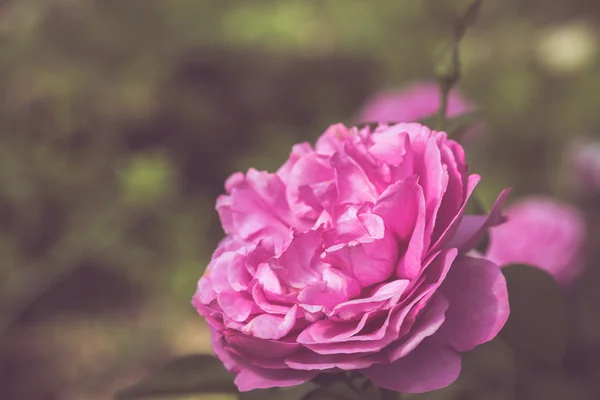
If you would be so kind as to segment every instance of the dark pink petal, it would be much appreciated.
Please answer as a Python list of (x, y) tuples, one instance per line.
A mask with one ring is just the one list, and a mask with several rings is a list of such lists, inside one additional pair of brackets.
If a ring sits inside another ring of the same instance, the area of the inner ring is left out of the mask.
[(442, 163), (445, 165), (449, 181), (438, 212), (435, 227), (432, 233), (432, 242), (436, 242), (439, 238), (448, 228), (467, 200), (467, 181), (466, 166), (464, 163), (464, 152), (457, 150), (453, 150), (452, 143), (462, 150), (454, 141), (446, 140), (445, 134), (441, 134), (437, 136), (442, 158)]
[(416, 222), (405, 253), (400, 259), (396, 268), (396, 276), (402, 279), (415, 279), (419, 274), (422, 267), (422, 263), (426, 249), (425, 244), (426, 208), (425, 201), (422, 190), (417, 185), (416, 197), (417, 195)]
[(361, 205), (366, 202), (374, 202), (377, 196), (376, 190), (373, 184), (363, 170), (350, 158), (346, 155), (341, 153), (335, 153), (331, 158), (331, 164), (334, 169), (339, 204), (356, 204)]
[(498, 266), (488, 260), (468, 257), (460, 257), (455, 261), (442, 286), (441, 291), (451, 304), (446, 316), (446, 321), (442, 327), (440, 333), (456, 350), (461, 351), (469, 350), (494, 338), (505, 323), (509, 314), (508, 294), (505, 280)]
[(255, 367), (251, 368), (244, 368), (239, 372), (234, 381), (239, 390), (243, 392), (259, 389), (278, 387), (287, 387), (299, 385), (312, 379), (320, 372), (316, 371), (302, 371), (290, 369), (280, 370), (282, 369), (270, 369)]
[(501, 193), (493, 205), (488, 216), (470, 215), (464, 216), (459, 225), (453, 237), (448, 244), (447, 247), (455, 247), (464, 253), (474, 248), (483, 238), (488, 229), (499, 224), (504, 221), (502, 214), (502, 207), (504, 202), (510, 193), (510, 189), (504, 189)]
[(223, 331), (220, 329), (216, 329), (209, 324), (209, 330), (211, 338), (211, 345), (215, 354), (221, 361), (224, 365), (227, 370), (233, 373), (239, 373), (242, 368), (242, 364), (232, 355), (224, 348), (223, 343), (224, 345)]
[(411, 281), (408, 288), (405, 290), (402, 301), (396, 306), (400, 309), (399, 316), (392, 321), (394, 332), (400, 332), (400, 337), (408, 334), (420, 312), (426, 305), (429, 300), (436, 292), (446, 277), (458, 253), (456, 249), (449, 249), (437, 253), (431, 256), (424, 264), (424, 269), (423, 273), (418, 280)]
[(466, 194), (460, 210), (457, 214), (453, 216), (452, 220), (448, 226), (442, 227), (442, 231), (437, 238), (435, 242), (431, 245), (430, 250), (437, 250), (447, 244), (454, 237), (464, 214), (466, 208), (467, 202), (481, 178), (479, 175), (474, 174), (467, 177)]
[(388, 304), (395, 305), (403, 294), (409, 283), (409, 280), (397, 280), (384, 284), (369, 297), (362, 298), (351, 300), (338, 304), (334, 309), (334, 314), (340, 318), (346, 320), (354, 319), (362, 315), (366, 312), (373, 311), (381, 308)]
[(429, 247), (434, 228), (437, 220), (437, 215), (442, 201), (442, 197), (446, 191), (449, 179), (448, 172), (443, 164), (442, 166), (440, 150), (434, 136), (430, 136), (425, 143), (421, 168), (420, 173), (416, 172), (419, 177), (419, 183), (423, 188), (426, 205), (426, 216), (425, 239), (426, 237), (425, 247)]
[(436, 293), (429, 302), (423, 315), (418, 318), (416, 324), (410, 329), (409, 337), (400, 343), (391, 345), (386, 351), (390, 361), (394, 361), (405, 356), (415, 349), (424, 339), (436, 333), (445, 321), (445, 314), (449, 306), (448, 301), (442, 296)]
[[(279, 314), (284, 315), (288, 313), (292, 305), (279, 304), (281, 301), (279, 303), (271, 300), (271, 299), (279, 297), (271, 293), (269, 297), (266, 296), (262, 288), (258, 283), (252, 287), (252, 297), (257, 306), (262, 310), (267, 313), (272, 314)], [(276, 299), (280, 301), (280, 298)]]
[(458, 378), (461, 368), (461, 358), (457, 352), (439, 342), (434, 336), (426, 339), (413, 351), (406, 356), (390, 364), (376, 364), (360, 371), (372, 381), (374, 385), (403, 393), (424, 393), (445, 387), (452, 383)]
[(334, 321), (330, 319), (326, 319), (318, 321), (310, 325), (298, 335), (297, 342), (306, 346), (313, 344), (324, 344), (345, 341), (360, 331), (364, 327), (372, 313), (365, 313), (362, 317), (360, 321)]
[(419, 216), (419, 199), (423, 199), (423, 193), (422, 188), (417, 185), (417, 176), (412, 176), (397, 182), (389, 186), (379, 197), (373, 210), (374, 214), (381, 216), (392, 233), (401, 241), (407, 240), (410, 236), (414, 229), (416, 221)]
[(290, 356), (285, 359), (285, 364), (291, 368), (297, 370), (326, 370), (336, 368), (347, 370), (353, 370), (366, 368), (374, 364), (375, 361), (371, 358), (363, 357), (359, 357), (353, 354), (332, 354), (326, 355), (316, 354), (309, 350), (306, 349)]
[(227, 342), (234, 348), (248, 355), (248, 357), (257, 356), (276, 358), (281, 358), (289, 356), (302, 348), (298, 343), (286, 342), (278, 340), (269, 340), (261, 339), (249, 336), (236, 332), (227, 333)]

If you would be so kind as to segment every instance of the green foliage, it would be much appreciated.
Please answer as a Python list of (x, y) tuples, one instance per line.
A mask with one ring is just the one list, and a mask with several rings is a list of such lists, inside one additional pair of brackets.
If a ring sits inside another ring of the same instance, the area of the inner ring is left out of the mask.
[(144, 399), (153, 397), (205, 393), (237, 393), (237, 389), (233, 382), (234, 376), (227, 371), (219, 360), (207, 355), (190, 355), (172, 362), (132, 387), (120, 391), (116, 396), (115, 400), (125, 400)]
[(510, 317), (500, 334), (502, 338), (519, 352), (523, 352), (537, 361), (557, 367), (561, 364), (569, 343), (570, 324), (563, 292), (553, 277), (537, 268), (525, 265), (511, 265), (503, 268), (503, 273), (506, 279), (509, 293), (510, 311)]
[[(208, 350), (205, 329), (189, 303), (197, 281), (222, 233), (214, 208), (214, 200), (223, 190), (223, 180), (232, 172), (254, 166), (273, 170), (285, 159), (293, 142), (311, 141), (332, 122), (352, 120), (355, 111), (371, 92), (432, 78), (432, 67), (452, 28), (453, 11), (464, 14), (472, 0), (372, 1), (356, 0), (312, 2), (304, 0), (265, 1), (131, 0), (14, 0), (0, 6), (2, 49), (0, 58), (0, 204), (0, 327), (2, 399), (62, 398), (99, 400), (108, 398), (129, 377), (176, 352)], [(485, 115), (485, 130), (467, 150), (470, 169), (484, 176), (478, 194), (488, 202), (505, 186), (514, 186), (516, 195), (546, 192), (570, 194), (569, 185), (557, 178), (564, 152), (576, 135), (598, 135), (600, 82), (596, 1), (508, 1), (483, 3), (478, 22), (461, 41), (461, 90)], [(573, 311), (580, 349), (570, 357), (583, 361), (573, 368), (592, 379), (600, 364), (592, 351), (600, 334), (595, 304), (599, 304), (597, 268), (587, 268), (591, 275), (583, 281)], [(467, 398), (488, 398), (474, 390), (471, 371), (459, 385)], [(494, 394), (494, 376), (476, 381)], [(464, 129), (453, 128), (450, 120), (447, 130), (459, 140)], [(490, 355), (481, 370), (492, 368), (496, 358)], [(570, 50), (583, 47), (585, 55), (575, 57)]]

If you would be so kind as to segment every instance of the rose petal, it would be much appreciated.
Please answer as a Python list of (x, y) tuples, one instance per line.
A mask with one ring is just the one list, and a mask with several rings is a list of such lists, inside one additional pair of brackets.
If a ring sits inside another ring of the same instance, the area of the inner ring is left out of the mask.
[(426, 339), (413, 351), (405, 357), (401, 358), (391, 364), (376, 364), (360, 371), (372, 381), (375, 386), (404, 393), (424, 393), (445, 387), (452, 383), (458, 378), (461, 368), (461, 358), (455, 351), (439, 342), (434, 336)]
[(293, 328), (297, 317), (300, 314), (297, 306), (295, 304), (285, 316), (277, 315), (263, 314), (256, 317), (246, 324), (241, 330), (243, 332), (257, 338), (275, 340), (280, 339), (287, 335)]
[(459, 248), (459, 251), (463, 253), (467, 252), (476, 246), (483, 238), (486, 232), (490, 227), (495, 226), (503, 221), (502, 213), (502, 207), (504, 202), (510, 193), (510, 189), (504, 189), (501, 193), (493, 205), (488, 216), (472, 215), (467, 215), (463, 217), (453, 237), (450, 241), (447, 246)]
[(374, 202), (377, 196), (376, 189), (370, 181), (365, 173), (356, 163), (356, 162), (346, 155), (338, 152), (331, 157), (331, 164), (334, 168), (335, 174), (336, 185), (338, 193), (338, 200), (339, 204), (362, 204), (366, 202)]
[(217, 295), (217, 300), (220, 307), (227, 316), (237, 322), (244, 322), (248, 318), (252, 311), (254, 302), (249, 297), (246, 293), (233, 292), (222, 292)]
[(446, 321), (442, 327), (440, 334), (453, 345), (456, 350), (461, 351), (470, 350), (476, 346), (493, 339), (504, 325), (509, 315), (509, 306), (506, 282), (498, 266), (488, 260), (468, 257), (460, 257), (454, 263), (441, 288), (442, 293), (450, 301), (450, 307), (446, 315)]
[(385, 350), (390, 361), (394, 361), (405, 356), (415, 349), (424, 339), (436, 333), (445, 321), (445, 315), (450, 303), (442, 296), (436, 293), (431, 299), (427, 306), (426, 312), (418, 319), (416, 324), (411, 328), (408, 339), (400, 343), (392, 345)]
[(276, 387), (287, 387), (299, 385), (312, 379), (320, 372), (316, 371), (302, 371), (290, 369), (281, 370), (279, 369), (270, 369), (254, 367), (255, 368), (245, 368), (240, 371), (236, 377), (234, 382), (241, 392), (245, 392), (257, 389), (262, 389)]

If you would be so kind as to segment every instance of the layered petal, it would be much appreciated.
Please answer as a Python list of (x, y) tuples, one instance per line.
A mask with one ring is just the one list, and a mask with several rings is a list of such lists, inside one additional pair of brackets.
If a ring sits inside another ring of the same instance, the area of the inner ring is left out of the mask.
[(499, 210), (508, 192), (501, 193), (489, 216), (464, 216), (465, 207), (480, 177), (468, 174), (463, 148), (445, 135), (413, 122), (389, 126), (380, 124), (374, 131), (333, 125), (319, 138), (314, 149), (307, 142), (294, 146), (287, 162), (274, 174), (251, 169), (245, 174), (235, 173), (225, 183), (226, 194), (218, 198), (216, 207), (227, 236), (218, 246), (191, 302), (209, 323), (214, 351), (236, 378), (235, 382), (241, 391), (263, 388), (293, 386), (314, 378), (319, 373), (358, 369), (382, 388), (416, 393), (440, 388), (455, 380), (461, 368), (458, 353), (494, 338), (508, 317), (506, 286), (498, 267), (490, 261), (464, 256), (491, 226), (504, 222)]

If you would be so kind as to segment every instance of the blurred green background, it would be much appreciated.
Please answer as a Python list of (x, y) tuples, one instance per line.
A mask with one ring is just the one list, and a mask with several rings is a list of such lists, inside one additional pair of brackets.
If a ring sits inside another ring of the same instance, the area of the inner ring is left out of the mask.
[[(175, 355), (211, 351), (205, 326), (189, 302), (214, 247), (223, 235), (213, 204), (228, 174), (251, 167), (273, 170), (285, 160), (293, 143), (315, 139), (331, 122), (349, 122), (366, 98), (377, 91), (431, 78), (432, 66), (448, 42), (451, 10), (469, 1), (361, 0), (8, 0), (0, 3), (0, 324), (0, 400), (109, 399), (115, 390), (134, 382)], [(463, 73), (460, 90), (486, 114), (486, 131), (467, 147), (472, 170), (485, 175), (479, 193), (489, 202), (503, 187), (514, 186), (513, 199), (529, 193), (547, 193), (568, 199), (572, 190), (565, 156), (574, 141), (600, 133), (600, 3), (594, 0), (488, 0), (479, 21), (462, 43)], [(441, 392), (418, 397), (430, 399), (510, 399), (516, 387), (530, 399), (600, 399), (600, 274), (590, 267), (572, 290), (574, 341), (563, 373), (515, 368), (514, 353), (496, 341), (467, 356), (460, 382)], [(593, 233), (598, 219), (592, 207), (588, 214)]]

